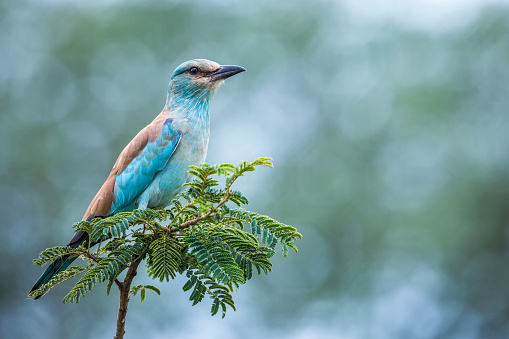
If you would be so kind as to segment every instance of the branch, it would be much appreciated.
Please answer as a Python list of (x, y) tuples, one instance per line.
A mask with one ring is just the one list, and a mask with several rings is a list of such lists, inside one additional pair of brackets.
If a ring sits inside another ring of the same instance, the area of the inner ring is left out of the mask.
[[(227, 202), (228, 202), (231, 196), (230, 189), (237, 179), (241, 176), (243, 172), (238, 175), (234, 177), (232, 181), (226, 185), (226, 193), (224, 197), (218, 204), (218, 205), (212, 208), (205, 214), (194, 219), (187, 221), (183, 223), (177, 227), (165, 228), (167, 230), (171, 233), (171, 232), (175, 232), (182, 229), (188, 228), (191, 226), (195, 225), (199, 222), (208, 218), (213, 213), (221, 206)], [(202, 193), (203, 195), (204, 189), (203, 187)], [(205, 182), (202, 183), (205, 185)], [(269, 159), (271, 158), (266, 158)]]
[(123, 288), (123, 282), (119, 281), (117, 277), (115, 280), (116, 285), (118, 286), (119, 290)]
[(123, 282), (116, 280), (114, 281), (116, 282), (120, 292), (120, 301), (118, 314), (117, 319), (117, 325), (115, 334), (114, 339), (123, 339), (125, 332), (125, 324), (127, 311), (128, 307), (128, 303), (130, 298), (129, 295), (131, 284), (134, 278), (137, 274), (137, 269), (142, 260), (142, 256), (141, 256), (133, 262), (130, 266), (128, 270), (125, 278)]
[(197, 224), (197, 223), (210, 217), (211, 214), (215, 212), (218, 208), (224, 204), (229, 201), (231, 194), (228, 186), (227, 191), (227, 192), (225, 196), (216, 206), (212, 208), (205, 214), (194, 219), (186, 221), (177, 227), (172, 227), (168, 229), (171, 232), (175, 232), (182, 229), (189, 228), (189, 227)]
[[(94, 255), (87, 251), (85, 252), (83, 252), (79, 254), (87, 256), (90, 259), (97, 263), (99, 262), (99, 258), (95, 257)], [(116, 278), (115, 281), (116, 285), (118, 286), (119, 290), (122, 289), (123, 283), (118, 280), (118, 278)]]
[(215, 208), (214, 208), (210, 210), (205, 214), (194, 219), (187, 221), (183, 223), (177, 227), (173, 227), (169, 228), (170, 233), (171, 232), (174, 232), (182, 229), (189, 228), (189, 227), (194, 225), (201, 221), (206, 219), (210, 217), (210, 216), (215, 210)]

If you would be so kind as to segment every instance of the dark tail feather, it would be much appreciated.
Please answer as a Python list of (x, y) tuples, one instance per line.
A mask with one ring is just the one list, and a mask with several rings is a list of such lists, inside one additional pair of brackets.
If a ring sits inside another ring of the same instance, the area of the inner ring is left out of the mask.
[[(46, 270), (37, 281), (31, 289), (29, 293), (30, 293), (38, 289), (43, 285), (47, 283), (57, 274), (63, 271), (68, 268), (71, 263), (77, 258), (77, 256), (67, 255), (60, 258), (57, 258)], [(88, 237), (88, 233), (81, 231), (77, 231), (74, 235), (70, 242), (69, 241), (68, 246), (72, 248), (77, 248), (79, 245), (86, 244)], [(40, 295), (36, 297), (33, 299), (36, 300), (44, 295)]]

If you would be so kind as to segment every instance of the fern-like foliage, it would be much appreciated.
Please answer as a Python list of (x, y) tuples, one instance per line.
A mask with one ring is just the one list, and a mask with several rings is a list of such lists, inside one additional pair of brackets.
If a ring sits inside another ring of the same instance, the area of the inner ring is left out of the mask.
[(34, 265), (42, 267), (48, 263), (50, 263), (57, 259), (65, 256), (71, 254), (79, 255), (82, 251), (79, 249), (74, 249), (70, 247), (66, 246), (54, 246), (56, 247), (49, 248), (40, 253), (39, 257), (33, 260)]
[(211, 311), (211, 315), (217, 315), (220, 306), (222, 311), (222, 317), (224, 318), (226, 314), (227, 305), (235, 310), (234, 302), (229, 288), (216, 282), (213, 278), (209, 277), (198, 271), (189, 270), (186, 277), (190, 278), (183, 287), (183, 291), (187, 291), (193, 289), (189, 299), (193, 302), (193, 306), (201, 302), (207, 293), (213, 301)]
[(77, 266), (72, 266), (61, 272), (55, 276), (46, 284), (37, 290), (30, 293), (29, 296), (33, 297), (37, 297), (46, 293), (51, 289), (64, 282), (76, 276), (81, 274), (87, 270), (83, 267)]
[(109, 287), (112, 285), (111, 281), (114, 281), (125, 268), (133, 261), (144, 254), (147, 250), (146, 245), (140, 242), (136, 242), (131, 246), (125, 246), (110, 252), (108, 257), (91, 259), (91, 265), (88, 269), (71, 290), (64, 298), (64, 302), (77, 303), (79, 302), (80, 298), (90, 291), (98, 284), (107, 280), (110, 281)]
[(142, 302), (145, 300), (146, 296), (146, 292), (147, 290), (151, 290), (155, 292), (159, 295), (161, 295), (161, 291), (157, 288), (155, 286), (149, 285), (136, 285), (131, 288), (130, 293), (131, 296), (136, 296), (139, 291), (140, 293), (140, 302)]
[(175, 238), (172, 238), (168, 235), (162, 235), (150, 244), (148, 261), (147, 263), (149, 276), (154, 279), (158, 279), (162, 282), (164, 279), (169, 282), (169, 278), (175, 278), (180, 263), (182, 259), (182, 247)]
[(184, 240), (190, 249), (190, 254), (196, 257), (202, 271), (206, 276), (211, 276), (213, 280), (223, 284), (233, 283), (240, 284), (245, 283), (243, 272), (236, 263), (230, 251), (228, 251), (226, 243), (205, 237), (202, 238), (197, 236), (192, 235), (184, 238)]
[[(279, 243), (286, 258), (290, 248), (297, 251), (294, 241), (302, 237), (295, 228), (279, 222), (267, 216), (245, 210), (242, 206), (248, 204), (248, 199), (240, 192), (231, 189), (235, 181), (258, 166), (272, 167), (271, 158), (259, 158), (252, 162), (243, 162), (236, 166), (230, 164), (191, 166), (189, 172), (195, 179), (184, 185), (186, 190), (166, 209), (149, 209), (124, 212), (102, 219), (98, 218), (91, 221), (81, 221), (73, 225), (75, 229), (87, 232), (89, 239), (84, 245), (74, 249), (67, 247), (53, 247), (44, 251), (33, 261), (35, 265), (42, 266), (67, 255), (83, 257), (87, 262), (86, 267), (72, 266), (61, 272), (36, 291), (32, 292), (31, 296), (42, 295), (62, 282), (77, 275), (83, 274), (65, 298), (64, 302), (76, 303), (99, 283), (107, 282), (107, 294), (116, 281), (121, 274), (135, 262), (145, 259), (149, 277), (163, 282), (174, 278), (179, 274), (185, 274), (189, 279), (183, 287), (184, 291), (191, 291), (190, 299), (194, 305), (202, 301), (206, 294), (212, 299), (211, 315), (221, 313), (224, 318), (228, 306), (236, 310), (231, 293), (252, 278), (254, 274), (269, 273), (272, 269), (271, 259)], [(129, 290), (131, 297), (140, 293), (141, 301), (145, 299), (147, 289), (160, 294), (160, 290), (151, 285), (136, 285)], [(225, 177), (224, 186), (219, 188), (219, 176)]]

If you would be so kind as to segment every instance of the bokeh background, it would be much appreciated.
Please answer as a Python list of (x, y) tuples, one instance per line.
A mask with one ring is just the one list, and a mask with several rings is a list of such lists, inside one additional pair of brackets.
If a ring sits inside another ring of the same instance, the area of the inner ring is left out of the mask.
[[(296, 243), (301, 251), (284, 259), (278, 254), (272, 274), (258, 277), (235, 293), (237, 312), (229, 311), (225, 319), (209, 316), (209, 300), (193, 308), (181, 288), (184, 278), (161, 285), (163, 296), (149, 295), (144, 303), (135, 298), (129, 305), (126, 338), (456, 338), (509, 338), (509, 2), (496, 0), (278, 1), (200, 1), (3, 0), (0, 4), (0, 338), (112, 338), (117, 314), (117, 291), (106, 297), (105, 286), (98, 287), (77, 305), (61, 304), (70, 284), (64, 284), (36, 303), (25, 295), (42, 270), (32, 266), (31, 259), (47, 247), (67, 243), (72, 234), (71, 224), (80, 219), (126, 143), (163, 108), (169, 76), (178, 64), (192, 58), (208, 58), (224, 64), (240, 64), (249, 70), (227, 81), (212, 103), (208, 163), (237, 162), (263, 156), (274, 157), (275, 169), (260, 169), (238, 185), (251, 200), (249, 208), (297, 227), (304, 237)], [(137, 278), (139, 283), (150, 282), (144, 273)]]

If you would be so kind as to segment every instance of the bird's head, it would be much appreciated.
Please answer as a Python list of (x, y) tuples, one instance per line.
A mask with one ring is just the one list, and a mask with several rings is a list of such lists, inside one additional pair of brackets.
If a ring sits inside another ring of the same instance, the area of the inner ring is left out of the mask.
[(212, 61), (204, 59), (194, 59), (185, 62), (178, 66), (172, 75), (169, 86), (168, 101), (197, 101), (195, 100), (208, 102), (214, 95), (221, 84), (226, 79), (245, 70), (243, 67), (230, 65), (221, 65)]

